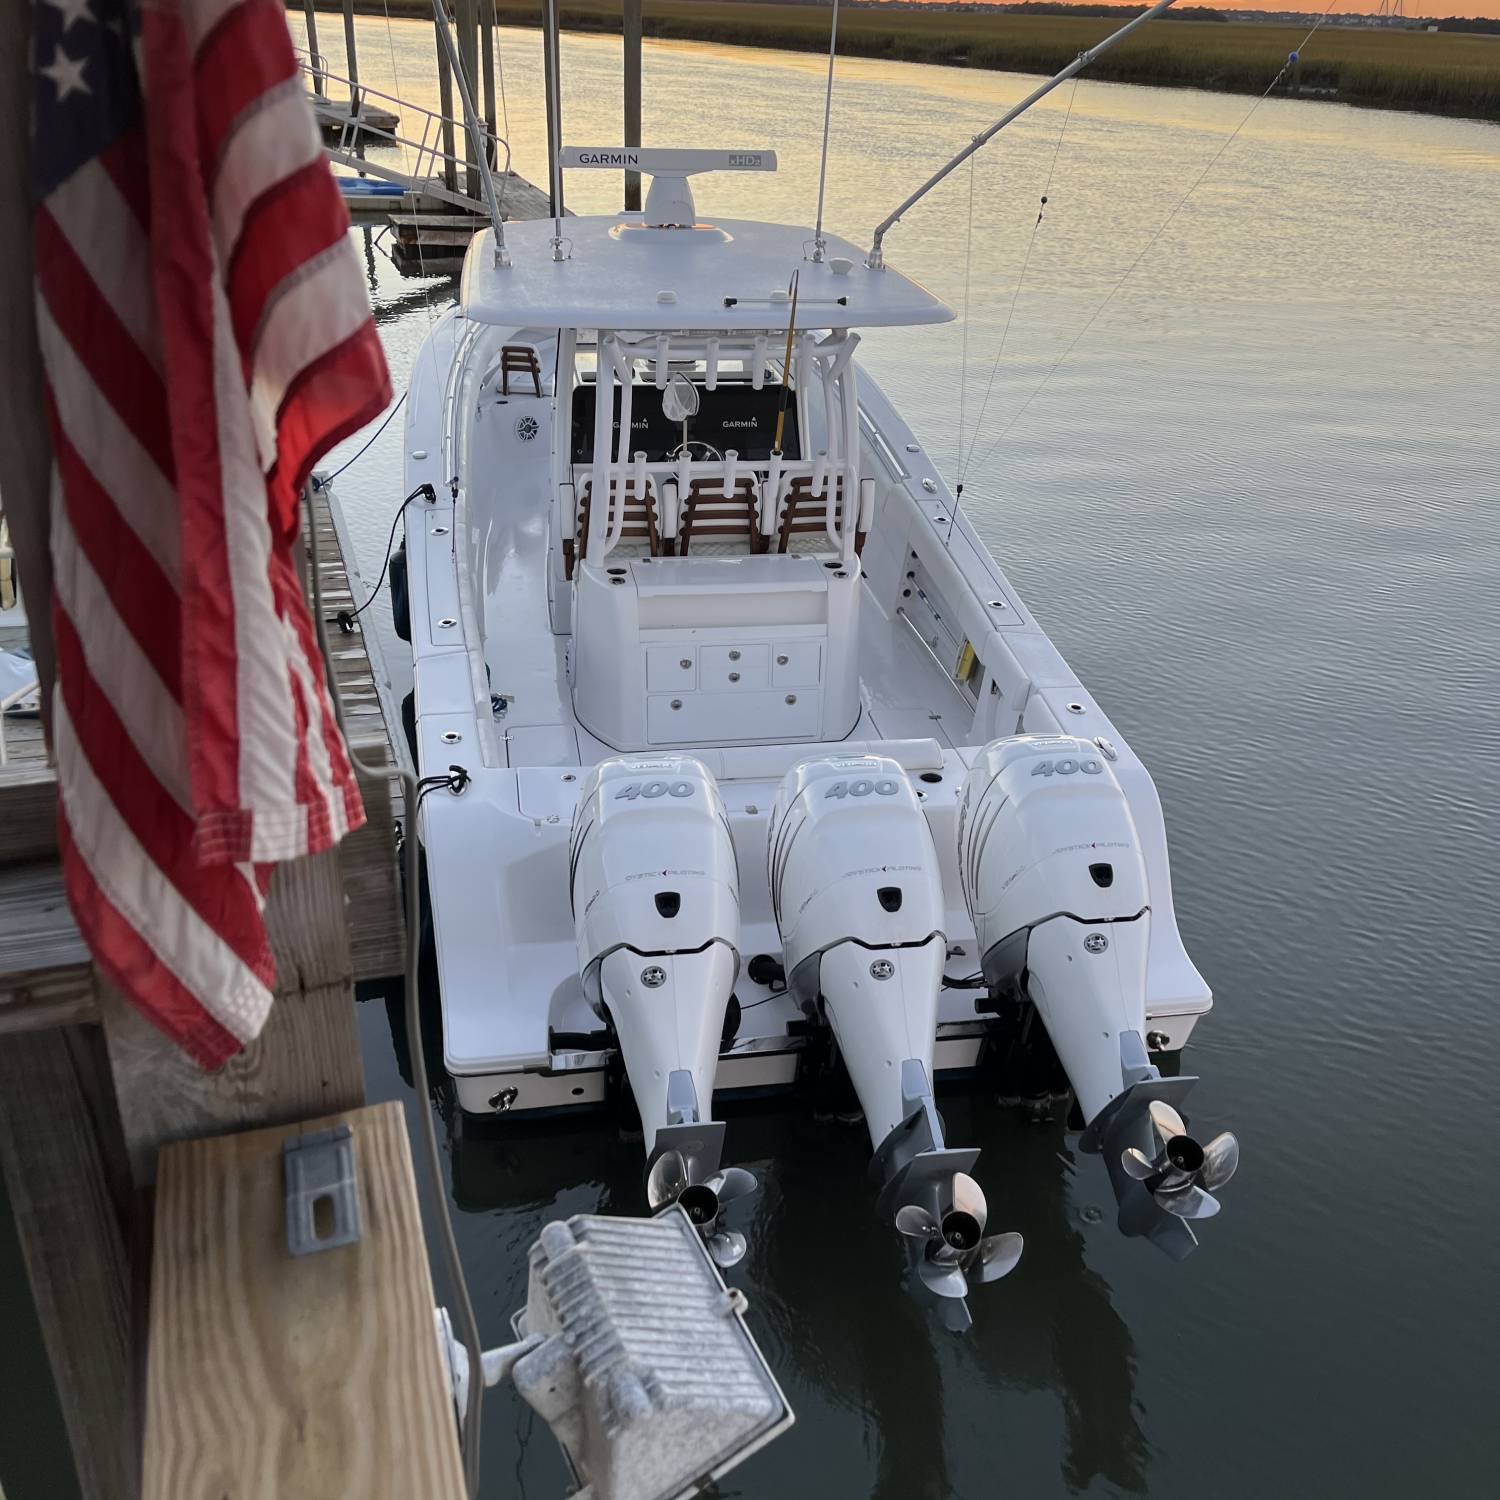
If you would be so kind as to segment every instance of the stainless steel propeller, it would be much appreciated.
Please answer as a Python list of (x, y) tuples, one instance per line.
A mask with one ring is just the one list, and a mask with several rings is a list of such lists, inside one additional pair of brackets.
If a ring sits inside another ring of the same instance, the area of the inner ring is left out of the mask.
[(902, 1235), (925, 1242), (925, 1251), (916, 1269), (925, 1286), (941, 1298), (965, 1298), (971, 1281), (981, 1284), (996, 1281), (1016, 1267), (1023, 1249), (1022, 1235), (1011, 1232), (985, 1237), (983, 1232), (987, 1219), (987, 1202), (978, 1182), (961, 1171), (952, 1177), (951, 1208), (938, 1220), (927, 1207), (916, 1203), (904, 1205), (895, 1215), (895, 1226)]
[(738, 1263), (746, 1255), (747, 1241), (743, 1234), (719, 1227), (719, 1218), (723, 1207), (753, 1192), (758, 1183), (753, 1173), (738, 1167), (723, 1168), (700, 1182), (695, 1182), (697, 1163), (675, 1148), (662, 1153), (650, 1169), (647, 1180), (647, 1199), (652, 1212), (657, 1213), (674, 1203), (680, 1203), (698, 1230), (717, 1265), (726, 1269)]
[(1128, 1175), (1142, 1182), (1160, 1207), (1184, 1219), (1201, 1219), (1215, 1216), (1222, 1206), (1211, 1193), (1229, 1181), (1239, 1164), (1239, 1145), (1235, 1136), (1225, 1131), (1202, 1146), (1190, 1136), (1180, 1115), (1171, 1105), (1159, 1100), (1149, 1104), (1149, 1115), (1157, 1149), (1154, 1159), (1133, 1145), (1122, 1152), (1121, 1162)]
[(675, 1202), (690, 1181), (689, 1164), (681, 1151), (673, 1149), (662, 1153), (652, 1165), (648, 1173), (646, 1189), (649, 1206), (653, 1214)]

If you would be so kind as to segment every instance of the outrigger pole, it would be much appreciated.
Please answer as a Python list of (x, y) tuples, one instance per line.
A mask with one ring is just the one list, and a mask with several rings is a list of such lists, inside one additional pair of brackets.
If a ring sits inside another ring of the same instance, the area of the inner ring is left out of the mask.
[(974, 137), (967, 147), (957, 154), (908, 198), (876, 228), (866, 263), (871, 269), (884, 269), (883, 240), (886, 233), (911, 208), (967, 159), (979, 150), (1002, 129), (1061, 84), (1076, 75), (1101, 55), (1142, 25), (1164, 12), (1176, 0), (1158, 0), (1154, 5), (1091, 48), (1083, 52), (1053, 77), (1030, 94), (987, 129)]

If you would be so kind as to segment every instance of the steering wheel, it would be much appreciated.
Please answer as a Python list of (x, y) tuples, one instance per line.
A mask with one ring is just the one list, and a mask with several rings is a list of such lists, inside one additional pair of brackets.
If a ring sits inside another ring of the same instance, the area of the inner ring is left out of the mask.
[(724, 454), (711, 444), (700, 440), (690, 439), (686, 442), (678, 444), (668, 455), (669, 460), (678, 460), (685, 456), (691, 459), (697, 459), (700, 455), (692, 450), (703, 450), (702, 456), (714, 461), (724, 462)]

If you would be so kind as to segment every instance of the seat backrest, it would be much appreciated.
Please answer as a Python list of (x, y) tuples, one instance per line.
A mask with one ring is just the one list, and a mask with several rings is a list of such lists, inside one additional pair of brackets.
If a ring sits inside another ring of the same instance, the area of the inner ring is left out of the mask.
[(542, 394), (541, 383), (541, 372), (536, 353), (530, 345), (502, 345), (501, 362), (502, 394), (510, 395), (509, 379), (513, 373), (532, 382), (535, 393), (538, 397)]
[(710, 478), (692, 480), (682, 507), (679, 528), (680, 553), (688, 556), (693, 537), (744, 537), (751, 552), (758, 553), (766, 550), (769, 541), (760, 532), (758, 524), (759, 496), (756, 484), (750, 476), (740, 476), (726, 493), (722, 479)]
[[(777, 530), (778, 552), (785, 553), (790, 549), (792, 538), (799, 535), (822, 535), (827, 542), (827, 502), (826, 491), (815, 493), (811, 477), (801, 476), (791, 480), (783, 499)], [(846, 487), (842, 476), (831, 476), (827, 481), (835, 486), (834, 514), (836, 526), (842, 527)], [(856, 532), (855, 554), (859, 555), (862, 550), (864, 534)]]
[[(616, 503), (623, 505), (623, 517), (620, 532), (620, 540), (647, 540), (652, 557), (661, 555), (662, 549), (655, 492), (651, 482), (647, 480), (643, 493), (637, 491), (634, 477), (620, 482), (616, 491)], [(578, 559), (586, 559), (592, 498), (592, 481), (585, 481), (578, 505), (576, 531), (576, 554)], [(573, 544), (565, 542), (564, 551), (566, 577), (571, 578), (573, 573)], [(611, 507), (610, 522), (615, 519)]]

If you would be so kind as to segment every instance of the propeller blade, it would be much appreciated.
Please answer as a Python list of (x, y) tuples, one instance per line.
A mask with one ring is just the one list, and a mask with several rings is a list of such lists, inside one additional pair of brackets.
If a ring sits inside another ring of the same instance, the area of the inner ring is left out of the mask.
[(918, 1204), (907, 1204), (897, 1211), (895, 1218), (895, 1226), (900, 1233), (909, 1237), (926, 1240), (938, 1239), (941, 1234), (941, 1228), (927, 1209)]
[(982, 1234), (987, 1218), (987, 1200), (978, 1182), (967, 1174), (960, 1172), (953, 1176), (953, 1210), (967, 1213), (975, 1219)]
[(941, 1306), (941, 1313), (944, 1325), (947, 1331), (960, 1334), (966, 1332), (972, 1325), (972, 1318), (965, 1298), (943, 1300)]
[(924, 1284), (939, 1297), (962, 1299), (967, 1295), (968, 1287), (963, 1271), (955, 1266), (944, 1266), (929, 1260), (922, 1260), (918, 1266), (918, 1272)]
[(706, 1241), (710, 1255), (718, 1266), (723, 1269), (731, 1268), (744, 1258), (747, 1250), (747, 1240), (743, 1234), (733, 1231), (721, 1231), (716, 1233)]
[(721, 1205), (726, 1205), (753, 1192), (759, 1184), (754, 1174), (743, 1168), (729, 1167), (709, 1178), (707, 1184), (717, 1195)]
[(1148, 1106), (1149, 1114), (1154, 1128), (1158, 1137), (1163, 1144), (1176, 1137), (1187, 1134), (1186, 1126), (1179, 1113), (1169, 1104), (1160, 1100), (1154, 1100)]
[(673, 1149), (663, 1153), (651, 1167), (647, 1181), (647, 1197), (650, 1208), (654, 1212), (674, 1202), (689, 1183), (688, 1166), (681, 1152)]
[(1197, 1186), (1190, 1186), (1184, 1191), (1172, 1193), (1157, 1193), (1154, 1199), (1160, 1207), (1182, 1219), (1202, 1219), (1211, 1217), (1219, 1213), (1221, 1205), (1217, 1200)]
[(1024, 1246), (1023, 1236), (1015, 1232), (1007, 1232), (986, 1238), (980, 1243), (975, 1260), (966, 1268), (970, 1280), (982, 1284), (999, 1280), (1015, 1268), (1021, 1257)]
[(1204, 1147), (1204, 1164), (1199, 1173), (1199, 1179), (1204, 1189), (1213, 1190), (1228, 1182), (1235, 1172), (1239, 1163), (1239, 1143), (1232, 1133), (1224, 1132), (1210, 1140)]
[(1139, 1149), (1132, 1146), (1125, 1149), (1122, 1153), (1122, 1164), (1127, 1174), (1136, 1180), (1144, 1181), (1158, 1171), (1153, 1162)]

